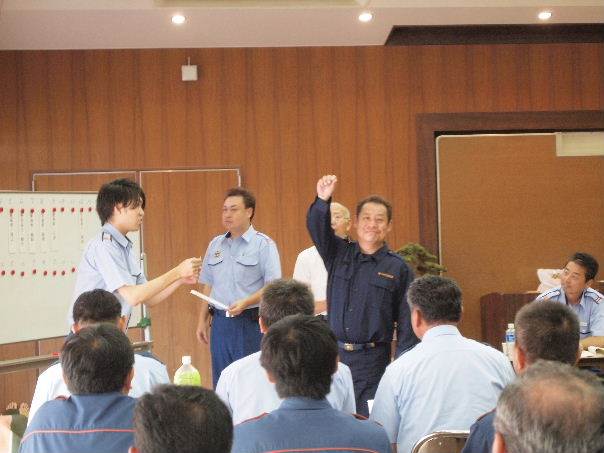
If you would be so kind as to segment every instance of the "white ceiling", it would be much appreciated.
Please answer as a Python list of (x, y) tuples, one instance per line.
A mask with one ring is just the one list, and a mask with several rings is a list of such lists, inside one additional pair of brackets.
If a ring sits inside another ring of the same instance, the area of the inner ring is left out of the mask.
[[(587, 0), (329, 0), (0, 0), (0, 49), (67, 49), (249, 47), (383, 45), (394, 25), (511, 24), (527, 24), (540, 22), (536, 16), (541, 9), (548, 9), (553, 12), (552, 23), (604, 23), (604, 2)], [(356, 17), (364, 8), (374, 12), (374, 21), (362, 24)], [(176, 11), (188, 17), (184, 25), (176, 26), (171, 23), (171, 17)]]

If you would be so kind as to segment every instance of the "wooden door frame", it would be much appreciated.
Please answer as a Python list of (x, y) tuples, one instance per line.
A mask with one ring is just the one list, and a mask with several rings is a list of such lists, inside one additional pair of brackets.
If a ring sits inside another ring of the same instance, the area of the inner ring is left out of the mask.
[(438, 113), (416, 114), (418, 181), (419, 231), (420, 243), (436, 254), (439, 255), (437, 191), (436, 158), (436, 138), (441, 135), (460, 135), (498, 133), (543, 133), (577, 131), (604, 131), (604, 110), (584, 110), (580, 111), (536, 112), (494, 112)]

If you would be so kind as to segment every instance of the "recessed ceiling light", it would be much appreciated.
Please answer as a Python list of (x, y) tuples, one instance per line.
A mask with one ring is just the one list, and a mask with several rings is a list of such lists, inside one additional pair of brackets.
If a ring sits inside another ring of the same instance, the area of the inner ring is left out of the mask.
[(186, 20), (185, 16), (181, 14), (174, 14), (171, 19), (172, 23), (176, 25), (180, 25), (184, 23)]
[(359, 14), (358, 19), (359, 21), (364, 22), (368, 22), (372, 20), (373, 19), (373, 15), (372, 12), (368, 11), (363, 11), (363, 12)]
[(552, 12), (550, 11), (541, 11), (540, 13), (539, 11), (538, 18), (541, 20), (546, 21), (544, 20), (549, 20), (552, 16)]

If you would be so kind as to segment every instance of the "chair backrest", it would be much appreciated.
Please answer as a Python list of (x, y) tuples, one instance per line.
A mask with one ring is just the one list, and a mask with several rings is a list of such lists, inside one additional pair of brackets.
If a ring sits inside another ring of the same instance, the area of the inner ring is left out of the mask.
[(452, 430), (448, 431), (438, 431), (430, 434), (420, 439), (415, 445), (411, 453), (460, 453), (464, 446), (469, 435), (469, 430)]

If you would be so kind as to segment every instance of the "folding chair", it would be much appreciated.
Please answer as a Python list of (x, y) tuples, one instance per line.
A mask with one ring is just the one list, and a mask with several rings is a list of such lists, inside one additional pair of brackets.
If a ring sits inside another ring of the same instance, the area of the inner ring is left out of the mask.
[(420, 439), (415, 445), (411, 453), (460, 453), (464, 446), (469, 435), (469, 430), (452, 430), (448, 431), (438, 431), (430, 434)]

